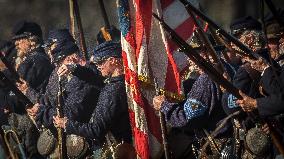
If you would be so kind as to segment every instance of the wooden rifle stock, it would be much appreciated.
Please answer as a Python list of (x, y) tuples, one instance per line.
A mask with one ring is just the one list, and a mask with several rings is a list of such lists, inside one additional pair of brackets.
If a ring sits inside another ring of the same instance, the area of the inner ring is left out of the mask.
[[(57, 129), (58, 137), (58, 145), (59, 155), (59, 159), (63, 159), (68, 158), (67, 154), (66, 141), (66, 133), (65, 133), (63, 128), (58, 127)], [(60, 118), (64, 118), (63, 107), (63, 95), (61, 78), (59, 78), (59, 88), (57, 96), (57, 114), (58, 114)]]
[(227, 80), (212, 66), (204, 59), (188, 44), (172, 29), (161, 19), (155, 14), (153, 12), (153, 15), (160, 23), (166, 31), (168, 34), (169, 32), (170, 37), (176, 44), (196, 65), (200, 68), (215, 82), (220, 85), (224, 88), (229, 92), (239, 99), (242, 99), (242, 97), (239, 93), (239, 90), (235, 87)]
[(196, 8), (189, 2), (186, 0), (180, 0), (180, 1), (185, 7), (186, 8), (192, 11), (199, 17), (205, 21), (211, 26), (216, 29), (218, 33), (219, 33), (223, 36), (228, 40), (233, 43), (242, 50), (245, 54), (247, 56), (253, 59), (257, 59), (256, 58), (253, 54), (253, 51), (251, 50), (237, 39), (233, 36), (228, 33), (218, 25), (212, 20)]

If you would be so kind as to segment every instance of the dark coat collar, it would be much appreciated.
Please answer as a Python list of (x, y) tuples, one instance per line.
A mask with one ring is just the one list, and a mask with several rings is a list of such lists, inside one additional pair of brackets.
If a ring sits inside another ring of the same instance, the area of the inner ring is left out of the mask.
[(124, 81), (124, 75), (125, 74), (114, 77), (107, 78), (105, 81), (105, 83), (114, 83), (120, 81)]

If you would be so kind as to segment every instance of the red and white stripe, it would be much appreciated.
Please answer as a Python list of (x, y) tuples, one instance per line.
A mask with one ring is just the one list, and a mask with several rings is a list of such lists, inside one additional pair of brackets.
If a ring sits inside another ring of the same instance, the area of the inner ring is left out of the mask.
[[(152, 16), (152, 12), (156, 13), (164, 18), (165, 21), (181, 36), (186, 40), (189, 39), (193, 31), (193, 24), (183, 5), (177, 0), (129, 0), (128, 3), (129, 7), (129, 11), (119, 15), (130, 19), (130, 23), (127, 31), (124, 31), (121, 41), (122, 45), (125, 70), (126, 89), (128, 96), (129, 111), (135, 146), (139, 158), (145, 159), (152, 158), (156, 158), (161, 155), (162, 143), (161, 130), (158, 116), (152, 106), (152, 100), (155, 94), (155, 90), (142, 86), (141, 81), (139, 81), (139, 77), (143, 77), (146, 79), (152, 79), (156, 78), (158, 83), (159, 87), (171, 92), (178, 94), (182, 93), (181, 92), (180, 76), (179, 73), (183, 68), (179, 68), (176, 64), (176, 60), (180, 61), (187, 61), (183, 54), (175, 52), (176, 46), (166, 38), (164, 30), (156, 20)], [(119, 0), (117, 5), (122, 5), (126, 0)], [(120, 21), (121, 29), (124, 24)], [(187, 66), (186, 64), (181, 67)]]

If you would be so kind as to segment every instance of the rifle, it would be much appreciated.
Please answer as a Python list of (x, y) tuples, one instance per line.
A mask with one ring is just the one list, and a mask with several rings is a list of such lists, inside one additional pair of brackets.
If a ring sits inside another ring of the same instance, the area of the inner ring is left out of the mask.
[[(227, 48), (229, 51), (233, 51), (231, 47), (222, 39), (217, 34), (210, 25), (209, 27), (208, 25), (209, 29), (209, 30), (213, 38), (216, 42), (218, 45), (224, 45), (226, 49)], [(228, 55), (223, 51), (222, 52), (222, 53), (227, 62), (229, 62), (230, 64), (231, 61)]]
[(187, 8), (186, 9), (188, 13), (191, 17), (193, 20), (198, 32), (197, 32), (200, 37), (201, 40), (199, 41), (203, 41), (203, 42), (205, 46), (209, 51), (209, 53), (211, 56), (214, 62), (215, 63), (216, 63), (221, 66), (221, 71), (223, 72), (225, 71), (224, 67), (221, 62), (217, 55), (216, 51), (215, 50), (209, 40), (203, 29), (202, 30), (201, 26), (198, 21), (193, 12)]
[(154, 13), (153, 12), (153, 16), (159, 21), (162, 26), (170, 36), (171, 40), (176, 43), (176, 44), (181, 50), (183, 52), (200, 68), (215, 82), (220, 85), (224, 88), (229, 92), (235, 96), (240, 99), (242, 99), (242, 97), (239, 93), (239, 90), (235, 87), (227, 80), (212, 66), (211, 66), (209, 62), (208, 62), (204, 59), (188, 44), (171, 28), (160, 18)]
[(84, 34), (82, 24), (79, 8), (79, 6), (77, 2), (77, 0), (72, 0), (74, 9), (74, 12), (76, 19), (78, 29), (80, 38), (80, 48), (82, 52), (83, 56), (85, 59), (86, 61), (87, 57), (87, 48), (86, 46)]
[[(58, 145), (59, 155), (59, 159), (63, 159), (68, 158), (67, 156), (66, 139), (66, 133), (65, 133), (63, 128), (58, 127), (57, 129), (58, 137)], [(62, 109), (64, 102), (63, 104), (63, 99), (62, 82), (60, 76), (59, 79), (59, 90), (57, 96), (57, 114), (58, 114), (60, 118), (64, 118), (63, 109), (63, 107)]]
[(225, 37), (228, 41), (233, 43), (243, 51), (245, 56), (249, 57), (250, 58), (255, 59), (257, 58), (253, 55), (253, 51), (246, 46), (233, 36), (228, 33), (218, 25), (212, 20), (196, 8), (189, 2), (186, 0), (180, 0), (180, 2), (184, 5), (186, 9), (193, 11), (196, 15), (205, 21), (211, 26), (216, 29), (218, 33)]
[[(238, 89), (235, 87), (221, 75), (220, 75), (218, 71), (205, 60), (188, 44), (172, 29), (161, 19), (154, 13), (153, 12), (153, 16), (159, 21), (162, 26), (170, 36), (171, 40), (176, 43), (176, 44), (193, 62), (200, 68), (215, 82), (220, 85), (224, 88), (230, 93), (232, 94), (239, 99), (242, 99), (242, 97), (239, 93)], [(282, 143), (280, 141), (279, 136), (276, 130), (275, 131), (269, 122), (267, 122), (268, 125), (270, 129), (273, 141), (279, 151), (282, 153), (284, 152), (284, 148)], [(247, 115), (251, 116), (251, 113)], [(256, 113), (257, 117), (259, 117)]]

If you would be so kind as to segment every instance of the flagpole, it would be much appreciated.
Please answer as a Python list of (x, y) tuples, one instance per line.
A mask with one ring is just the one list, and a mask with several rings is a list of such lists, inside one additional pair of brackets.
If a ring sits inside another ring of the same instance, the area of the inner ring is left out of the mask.
[[(159, 113), (159, 118), (161, 127), (161, 131), (162, 135), (163, 145), (165, 157), (165, 159), (170, 159), (168, 144), (167, 139), (167, 130), (166, 125), (165, 116), (160, 110)], [(154, 78), (154, 82), (155, 86), (156, 95), (160, 95), (160, 92), (156, 78)]]

